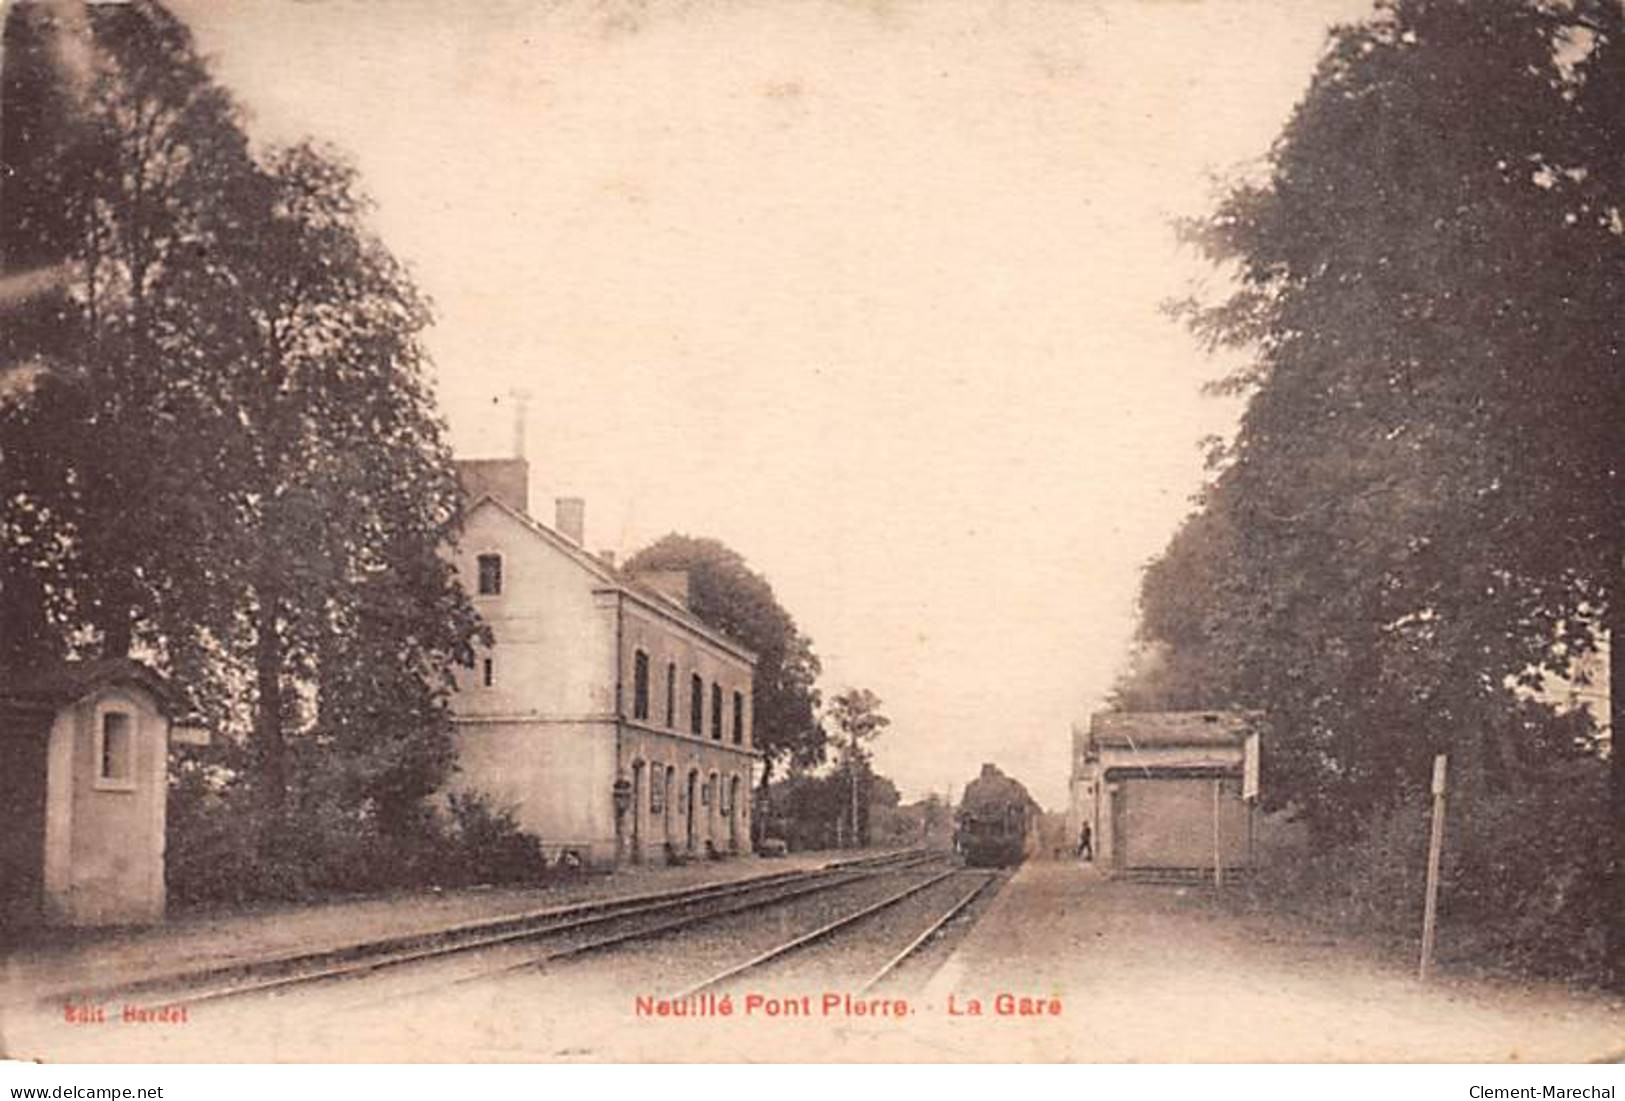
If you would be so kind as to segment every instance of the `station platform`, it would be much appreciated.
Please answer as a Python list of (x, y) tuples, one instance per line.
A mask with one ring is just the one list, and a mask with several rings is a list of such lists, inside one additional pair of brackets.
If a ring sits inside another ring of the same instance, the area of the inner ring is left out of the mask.
[(247, 966), (293, 954), (324, 952), (396, 937), (430, 934), (460, 924), (519, 916), (542, 909), (739, 880), (884, 855), (887, 849), (811, 851), (778, 858), (746, 857), (678, 866), (636, 865), (548, 885), (413, 891), (303, 903), (270, 903), (175, 912), (163, 925), (104, 928), (44, 928), (28, 931), (18, 942), (7, 945), (0, 969), (0, 1007), (33, 1003), (92, 987), (133, 984), (205, 970)]
[(1063, 860), (1029, 862), (1020, 869), (921, 992), (921, 1037), (938, 1056), (1025, 1061), (1150, 1062), (1574, 1062), (1625, 1055), (1625, 1009), (1613, 998), (1559, 984), (1437, 974), (1428, 985), (1416, 981), (1414, 960), (1393, 950), (1260, 907), (1245, 906), (1211, 886), (1109, 880), (1091, 865)]

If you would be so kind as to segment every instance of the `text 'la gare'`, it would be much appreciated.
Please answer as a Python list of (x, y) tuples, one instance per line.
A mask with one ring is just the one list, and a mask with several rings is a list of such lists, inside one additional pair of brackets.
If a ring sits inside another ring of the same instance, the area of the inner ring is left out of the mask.
[(947, 1012), (949, 1016), (960, 1017), (991, 1016), (1014, 1017), (1060, 1016), (1063, 1010), (1062, 1001), (1057, 997), (1036, 997), (999, 993), (992, 1000), (990, 1014), (979, 998), (948, 995)]

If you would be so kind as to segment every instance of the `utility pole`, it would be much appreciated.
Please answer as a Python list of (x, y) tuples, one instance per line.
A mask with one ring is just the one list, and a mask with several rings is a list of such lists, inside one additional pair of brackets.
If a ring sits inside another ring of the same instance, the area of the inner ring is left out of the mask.
[(858, 815), (859, 807), (856, 762), (857, 737), (855, 732), (853, 732), (849, 749), (848, 767), (850, 788), (851, 832), (852, 847), (859, 847), (860, 840), (859, 833)]

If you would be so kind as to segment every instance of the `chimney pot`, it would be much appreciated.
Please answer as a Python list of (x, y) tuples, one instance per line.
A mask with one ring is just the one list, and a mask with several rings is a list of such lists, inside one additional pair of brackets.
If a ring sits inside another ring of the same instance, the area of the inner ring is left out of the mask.
[(521, 513), (528, 514), (528, 464), (522, 459), (475, 459), (456, 461), (455, 467), (461, 488), (467, 500), (472, 502), (486, 495), (493, 496)]
[(513, 444), (514, 458), (522, 460), (526, 459), (526, 442), (527, 420), (530, 391), (521, 389), (516, 389), (510, 392), (514, 400), (514, 433)]

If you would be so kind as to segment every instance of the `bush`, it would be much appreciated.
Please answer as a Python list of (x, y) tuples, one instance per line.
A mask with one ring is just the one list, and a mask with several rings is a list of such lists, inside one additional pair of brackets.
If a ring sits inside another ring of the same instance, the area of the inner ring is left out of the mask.
[(441, 830), (439, 858), (442, 882), (463, 884), (478, 883), (501, 884), (536, 882), (545, 876), (547, 866), (540, 839), (520, 828), (512, 807), (496, 807), (488, 797), (480, 793), (452, 794), (448, 801), (447, 827)]
[[(1494, 970), (1575, 980), (1602, 981), (1605, 971), (1605, 930), (1609, 916), (1606, 878), (1607, 836), (1605, 764), (1592, 760), (1573, 763), (1560, 775), (1504, 792), (1458, 793), (1448, 802), (1440, 887), (1439, 960), (1470, 964)], [(1284, 901), (1347, 926), (1407, 940), (1419, 937), (1425, 884), (1430, 802), (1415, 798), (1369, 825), (1355, 840), (1303, 861), (1264, 868), (1253, 885), (1261, 899)]]
[(287, 897), (291, 885), (273, 881), (273, 874), (258, 861), (258, 820), (252, 812), (250, 795), (228, 770), (185, 760), (171, 777), (167, 817), (165, 869), (170, 900), (185, 903), (225, 902), (236, 903), (259, 898)]
[(181, 761), (171, 778), (167, 837), (166, 878), (170, 899), (183, 904), (240, 903), (262, 900), (290, 900), (408, 888), (539, 882), (548, 875), (540, 840), (520, 828), (513, 813), (478, 794), (451, 795), (443, 809), (427, 802), (385, 820), (369, 802), (347, 797), (338, 785), (314, 784), (296, 790), (279, 842), (269, 846), (264, 814), (249, 788), (230, 767), (194, 760)]
[(1441, 885), (1441, 911), (1453, 938), (1445, 957), (1462, 956), (1525, 972), (1599, 981), (1605, 976), (1606, 927), (1611, 915), (1606, 865), (1609, 849), (1605, 764), (1592, 761), (1573, 768), (1564, 777), (1464, 805), (1446, 820), (1446, 852), (1450, 854)]

